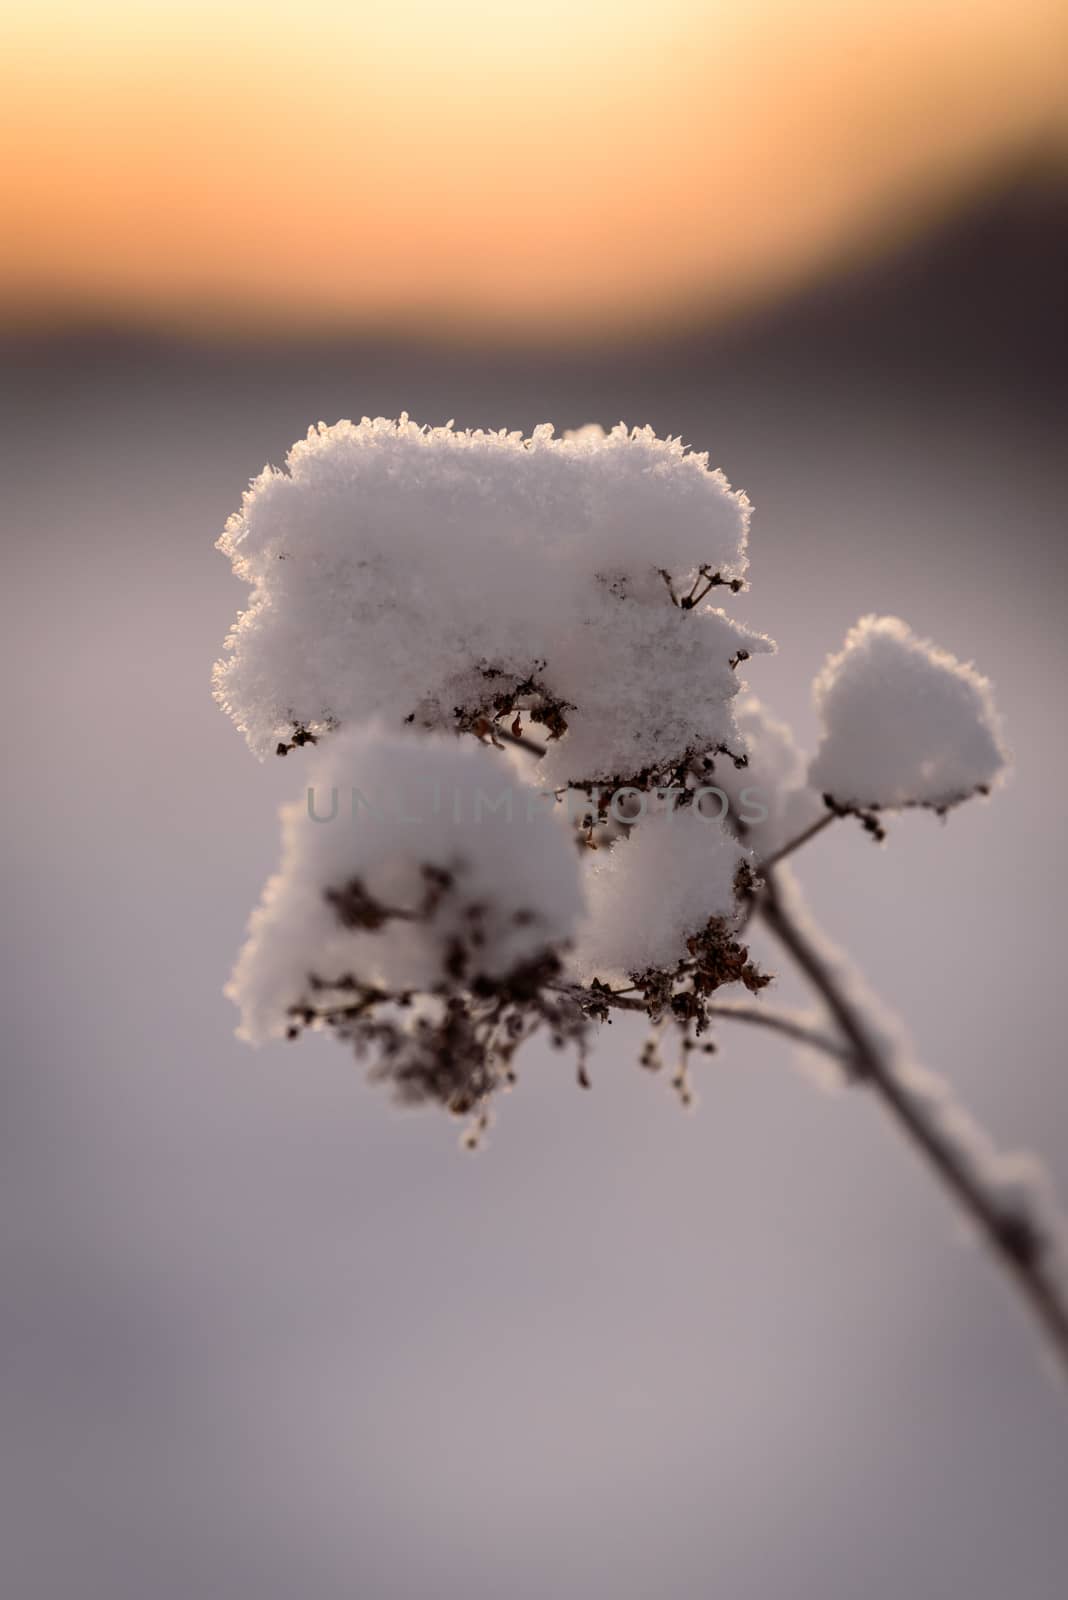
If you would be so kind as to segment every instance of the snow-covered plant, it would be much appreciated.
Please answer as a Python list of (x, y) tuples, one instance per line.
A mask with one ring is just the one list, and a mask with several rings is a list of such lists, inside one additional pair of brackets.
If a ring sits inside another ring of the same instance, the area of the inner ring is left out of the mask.
[[(215, 692), (258, 756), (317, 745), (304, 798), (283, 811), (282, 865), (267, 885), (228, 989), (253, 1043), (324, 1027), (346, 1042), (404, 1102), (435, 1101), (470, 1119), (467, 1139), (475, 1143), (495, 1098), (515, 1080), (518, 1048), (535, 1033), (575, 1052), (582, 1085), (592, 1036), (617, 1010), (644, 1015), (649, 1031), (639, 1059), (654, 1068), (674, 1042), (674, 1087), (690, 1101), (688, 1061), (728, 1021), (766, 1026), (830, 1058), (842, 1078), (868, 1086), (943, 1179), (1019, 1286), (1068, 1365), (1068, 1319), (1058, 1251), (1059, 1219), (1032, 1164), (997, 1156), (935, 1078), (915, 1066), (857, 977), (814, 928), (785, 859), (837, 819), (853, 817), (881, 840), (887, 813), (918, 805), (941, 813), (996, 786), (1008, 763), (989, 685), (974, 669), (917, 637), (897, 618), (864, 617), (813, 686), (823, 737), (808, 764), (787, 729), (745, 691), (740, 665), (773, 645), (733, 620), (717, 602), (744, 587), (750, 505), (703, 456), (645, 430), (586, 428), (558, 439), (548, 425), (522, 435), (421, 428), (404, 417), (318, 427), (253, 482), (218, 543), (252, 591), (215, 673)], [(764, 992), (774, 977), (751, 957), (747, 929), (759, 922), (808, 979), (820, 1012), (815, 1022), (769, 1006)]]
[(298, 1035), (304, 1027), (326, 1026), (372, 1059), (372, 1073), (389, 1078), (403, 1101), (438, 1100), (456, 1112), (477, 1112), (509, 1071), (513, 1054), (525, 1036), (540, 1025), (584, 1048), (583, 1015), (561, 990), (562, 959), (583, 907), (578, 855), (565, 824), (534, 792), (513, 780), (490, 751), (473, 741), (430, 735), (419, 739), (373, 726), (340, 731), (319, 760), (308, 799), (283, 809), (283, 854), (279, 872), (268, 883), (228, 991), (242, 1008), (242, 1035), (252, 1042)]

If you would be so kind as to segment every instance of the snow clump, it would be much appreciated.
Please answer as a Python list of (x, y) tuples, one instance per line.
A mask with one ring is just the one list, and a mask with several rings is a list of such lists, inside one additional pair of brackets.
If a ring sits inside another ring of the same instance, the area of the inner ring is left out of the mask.
[(814, 698), (825, 731), (809, 773), (810, 784), (836, 807), (873, 810), (922, 805), (943, 812), (977, 793), (986, 794), (1006, 767), (1007, 757), (989, 683), (972, 666), (913, 634), (900, 618), (868, 615), (851, 629), (840, 652), (830, 656), (814, 684)]
[(646, 429), (588, 428), (558, 439), (546, 424), (531, 435), (420, 427), (404, 416), (313, 428), (289, 453), (285, 470), (263, 469), (218, 543), (252, 591), (215, 672), (215, 694), (260, 757), (376, 717), (388, 727), (472, 731), (519, 720), (551, 745), (542, 777), (555, 785), (619, 779), (738, 742), (731, 710), (739, 661), (772, 645), (706, 602), (709, 593), (743, 586), (750, 505), (702, 455)]

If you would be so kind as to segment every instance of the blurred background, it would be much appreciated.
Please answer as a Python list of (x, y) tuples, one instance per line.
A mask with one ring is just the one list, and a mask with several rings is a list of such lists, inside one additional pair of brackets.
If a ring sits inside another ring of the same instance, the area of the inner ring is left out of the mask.
[(2, 21), (3, 682), (8, 696), (0, 1219), (0, 1524), (11, 1600), (614, 1600), (1058, 1599), (1068, 1565), (1068, 1410), (1023, 1316), (929, 1179), (861, 1095), (821, 1093), (775, 1041), (724, 1032), (687, 1116), (617, 1022), (581, 1095), (566, 1060), (533, 1051), (482, 1155), (464, 1156), (446, 1119), (396, 1112), (329, 1040), (250, 1052), (220, 991), (277, 848), (277, 806), (304, 785), (298, 757), (260, 768), (210, 699), (209, 670), (244, 593), (212, 545), (250, 477), (318, 420), (378, 413), (470, 426), (647, 422), (704, 450), (755, 500), (751, 586), (737, 610), (781, 644), (749, 681), (812, 745), (811, 676), (861, 612), (895, 612), (994, 678), (1018, 765), (1010, 788), (950, 818), (904, 817), (882, 851), (845, 824), (816, 840), (800, 869), (818, 912), (1003, 1147), (1034, 1147), (1068, 1195), (1068, 1089), (1063, 1058), (1065, 283), (1068, 279), (1068, 15), (1054, 0), (667, 0), (231, 3), (39, 0)]

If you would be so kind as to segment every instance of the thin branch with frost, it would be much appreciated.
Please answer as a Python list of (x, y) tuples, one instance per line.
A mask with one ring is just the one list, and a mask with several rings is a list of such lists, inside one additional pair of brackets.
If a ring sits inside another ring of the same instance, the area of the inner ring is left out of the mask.
[(947, 1187), (1032, 1309), (1068, 1376), (1068, 1306), (1061, 1278), (1062, 1222), (1055, 1214), (1036, 1183), (1030, 1194), (1016, 1186), (1017, 1170), (991, 1150), (985, 1136), (953, 1102), (943, 1081), (911, 1068), (912, 1081), (855, 999), (813, 928), (797, 912), (772, 872), (768, 874), (759, 903), (760, 915), (823, 1000), (848, 1045), (848, 1062), (858, 1081), (876, 1095), (904, 1135)]
[(849, 1048), (824, 1031), (814, 1027), (804, 1018), (760, 1004), (737, 1001), (725, 1001), (707, 1006), (707, 1012), (710, 1017), (763, 1027), (784, 1036), (800, 1046), (821, 1052), (842, 1064), (849, 1059)]
[(823, 831), (836, 819), (838, 812), (828, 810), (825, 814), (812, 823), (799, 834), (775, 851), (761, 863), (759, 870), (764, 875), (797, 851)]

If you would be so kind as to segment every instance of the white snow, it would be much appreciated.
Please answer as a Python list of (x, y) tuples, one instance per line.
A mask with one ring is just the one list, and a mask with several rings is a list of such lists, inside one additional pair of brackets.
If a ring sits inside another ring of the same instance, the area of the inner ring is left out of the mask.
[(598, 976), (602, 981), (671, 966), (687, 957), (686, 939), (702, 930), (712, 918), (735, 919), (739, 909), (733, 887), (740, 862), (752, 859), (714, 813), (705, 815), (694, 805), (648, 813), (610, 847), (587, 853), (586, 894), (589, 912), (581, 924), (570, 966), (584, 982)]
[[(290, 1008), (308, 997), (310, 974), (330, 985), (345, 975), (392, 992), (449, 987), (448, 957), (456, 937), (477, 940), (465, 978), (499, 978), (569, 941), (583, 907), (579, 857), (572, 832), (549, 801), (516, 782), (513, 771), (499, 753), (455, 736), (392, 734), (373, 727), (340, 733), (326, 745), (312, 765), (308, 796), (282, 809), (283, 855), (278, 873), (268, 882), (227, 991), (241, 1010), (241, 1035), (255, 1043), (286, 1033)], [(355, 879), (378, 906), (405, 913), (373, 928), (345, 926), (328, 894), (342, 891)], [(450, 874), (452, 886), (429, 916), (419, 914), (427, 893), (426, 867)]]
[(567, 631), (562, 629), (554, 651), (555, 671), (544, 675), (575, 710), (567, 712), (568, 732), (561, 741), (550, 743), (538, 777), (555, 787), (581, 783), (625, 782), (649, 768), (664, 769), (690, 752), (696, 756), (723, 747), (741, 753), (742, 743), (734, 718), (733, 699), (745, 682), (729, 664), (740, 647), (753, 654), (770, 649), (769, 641), (746, 630), (712, 606), (686, 613), (664, 603), (666, 595), (649, 605), (596, 596)]
[(421, 428), (405, 418), (319, 426), (289, 452), (286, 472), (266, 468), (251, 486), (218, 544), (251, 587), (251, 602), (227, 642), (229, 654), (216, 668), (215, 694), (261, 757), (301, 727), (318, 733), (378, 716), (389, 726), (451, 727), (457, 712), (489, 708), (494, 695), (534, 679), (533, 695), (565, 703), (569, 732), (553, 748), (543, 776), (555, 784), (631, 774), (650, 764), (737, 740), (729, 705), (740, 684), (730, 660), (771, 646), (705, 602), (688, 609), (673, 602), (703, 591), (697, 568), (739, 581), (745, 570), (749, 503), (700, 455), (644, 430), (589, 428), (559, 439), (546, 424), (530, 436)]
[(814, 683), (814, 696), (825, 731), (808, 776), (812, 787), (840, 804), (866, 808), (894, 808), (921, 803), (942, 810), (992, 785), (1008, 762), (989, 683), (973, 667), (914, 635), (900, 618), (869, 616), (862, 618), (848, 634), (842, 651), (830, 657)]
[(738, 703), (734, 711), (748, 765), (737, 769), (727, 760), (716, 761), (713, 782), (726, 792), (734, 825), (761, 861), (768, 858), (826, 812), (820, 795), (807, 785), (807, 761), (787, 724), (774, 716), (755, 696), (748, 695)]

